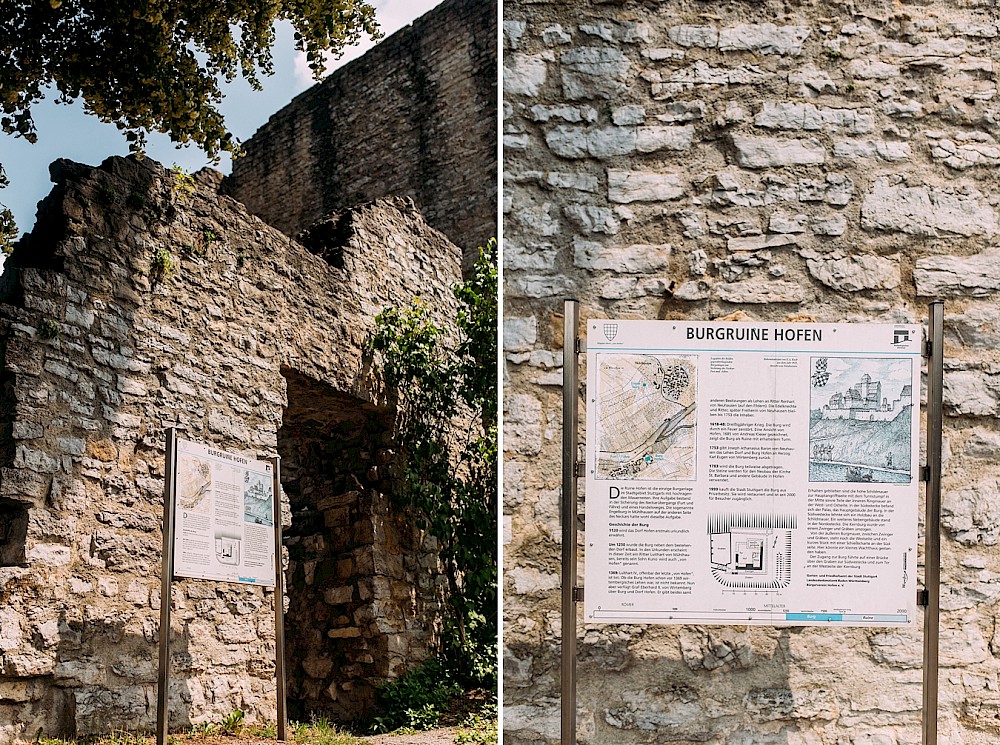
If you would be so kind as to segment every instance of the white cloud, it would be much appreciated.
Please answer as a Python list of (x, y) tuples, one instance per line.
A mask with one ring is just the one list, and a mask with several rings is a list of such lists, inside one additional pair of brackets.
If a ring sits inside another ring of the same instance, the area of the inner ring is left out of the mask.
[[(376, 0), (372, 3), (376, 10), (376, 17), (386, 38), (439, 4), (443, 0)], [(298, 92), (312, 86), (315, 82), (304, 52), (296, 52), (294, 62), (295, 79)], [(352, 60), (361, 56), (375, 45), (369, 38), (364, 38), (358, 45), (347, 50), (340, 59), (334, 60), (328, 56), (328, 73)]]

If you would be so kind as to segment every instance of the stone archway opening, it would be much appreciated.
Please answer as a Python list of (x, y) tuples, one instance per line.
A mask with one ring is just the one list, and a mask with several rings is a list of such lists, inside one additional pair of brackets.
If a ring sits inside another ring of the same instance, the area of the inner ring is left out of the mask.
[(372, 712), (377, 685), (392, 679), (428, 656), (434, 641), (437, 585), (433, 576), (431, 557), (422, 545), (418, 531), (390, 503), (393, 463), (390, 418), (371, 404), (290, 369), (284, 369), (288, 403), (278, 435), (282, 485), (292, 512), (291, 526), (283, 534), (289, 557), (286, 590), (289, 601), (285, 622), (289, 717), (305, 720), (314, 715), (326, 715), (339, 722), (363, 720)]

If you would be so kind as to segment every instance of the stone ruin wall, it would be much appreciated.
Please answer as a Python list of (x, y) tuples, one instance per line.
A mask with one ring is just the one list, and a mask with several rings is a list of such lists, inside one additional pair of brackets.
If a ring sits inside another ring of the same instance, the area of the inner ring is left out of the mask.
[[(946, 300), (945, 447), (943, 514), (940, 743), (974, 745), (996, 742), (1000, 734), (1000, 641), (996, 608), (1000, 595), (1000, 451), (999, 143), (997, 80), (1000, 32), (991, 3), (687, 2), (512, 0), (504, 4), (505, 420), (505, 739), (511, 745), (557, 742), (559, 733), (561, 338), (563, 297), (579, 298), (583, 317), (914, 322), (924, 321), (930, 299)], [(580, 613), (579, 741), (618, 744), (675, 742), (738, 745), (900, 745), (920, 742), (922, 627), (906, 630), (616, 625), (584, 625)]]
[[(410, 200), (398, 198), (363, 206), (325, 222), (309, 239), (317, 256), (214, 192), (217, 181), (199, 174), (200, 186), (189, 196), (174, 186), (174, 176), (154, 163), (112, 158), (96, 169), (65, 162), (54, 164), (55, 191), (41, 206), (38, 225), (6, 264), (0, 322), (0, 742), (109, 732), (111, 728), (151, 729), (155, 721), (165, 427), (176, 426), (180, 436), (261, 458), (281, 454), (284, 504), (290, 714), (306, 720), (312, 710), (349, 720), (368, 710), (375, 686), (434, 652), (441, 590), (433, 548), (389, 503), (394, 471), (391, 412), (372, 383), (360, 349), (383, 305), (407, 303), (419, 291), (445, 319), (455, 308), (450, 288), (460, 277), (460, 251), (425, 224)], [(267, 588), (178, 579), (173, 585), (171, 726), (219, 720), (235, 708), (245, 710), (249, 722), (275, 719), (273, 592)], [(162, 282), (152, 280), (152, 257), (165, 248), (179, 262), (173, 276)]]
[(235, 160), (225, 188), (253, 213), (291, 236), (324, 215), (388, 195), (404, 195), (413, 198), (430, 225), (441, 231), (466, 252), (466, 265), (476, 258), (476, 249), (497, 233), (497, 0), (447, 0), (302, 94), (277, 113), (244, 145), (245, 156)]

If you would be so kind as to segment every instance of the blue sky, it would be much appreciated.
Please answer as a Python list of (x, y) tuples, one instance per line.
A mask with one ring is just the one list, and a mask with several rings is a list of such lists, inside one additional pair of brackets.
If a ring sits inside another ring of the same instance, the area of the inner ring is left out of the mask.
[[(81, 104), (60, 105), (48, 99), (31, 108), (38, 132), (38, 142), (33, 145), (20, 138), (0, 134), (0, 159), (11, 182), (10, 186), (0, 191), (0, 201), (11, 209), (22, 232), (30, 230), (34, 223), (36, 204), (53, 188), (48, 176), (48, 164), (60, 157), (95, 165), (112, 155), (127, 155), (128, 147), (124, 138), (113, 125), (100, 123), (95, 117), (86, 115)], [(274, 76), (261, 78), (263, 91), (254, 91), (242, 79), (223, 87), (224, 99), (220, 107), (232, 132), (241, 140), (246, 140), (274, 113), (314, 83), (303, 55), (294, 51), (291, 24), (283, 23), (277, 27), (274, 51)], [(373, 0), (377, 18), (386, 37), (437, 5), (442, 0)], [(168, 166), (176, 164), (192, 172), (210, 164), (207, 157), (195, 147), (177, 148), (164, 135), (150, 134), (147, 144), (147, 155)], [(373, 43), (367, 40), (348, 51), (334, 65), (339, 66), (363, 54)], [(226, 156), (215, 168), (228, 174), (231, 164)]]

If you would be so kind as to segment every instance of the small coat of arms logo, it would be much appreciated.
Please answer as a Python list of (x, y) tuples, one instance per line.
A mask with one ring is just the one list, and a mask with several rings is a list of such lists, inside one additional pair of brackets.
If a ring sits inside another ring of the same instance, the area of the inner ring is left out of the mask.
[(603, 326), (603, 331), (605, 336), (608, 341), (613, 341), (617, 335), (618, 329), (618, 324), (614, 323), (605, 323)]

